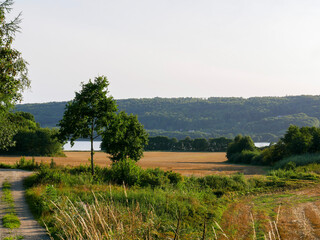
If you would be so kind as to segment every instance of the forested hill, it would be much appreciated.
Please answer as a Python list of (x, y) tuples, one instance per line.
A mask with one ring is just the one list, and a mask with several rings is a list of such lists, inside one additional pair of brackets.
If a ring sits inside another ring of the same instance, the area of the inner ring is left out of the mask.
[[(320, 96), (289, 96), (287, 97), (257, 97), (245, 99), (246, 98), (217, 98), (215, 97), (206, 99), (198, 98), (163, 98), (141, 99), (134, 99), (116, 100), (120, 110), (124, 110), (129, 113), (137, 114), (139, 119), (152, 136), (156, 136), (161, 135), (171, 137), (184, 138), (189, 135), (191, 138), (202, 137), (218, 137), (222, 136), (230, 138), (238, 134), (249, 135), (256, 141), (275, 141), (284, 134), (290, 124), (301, 126), (314, 126), (319, 127), (320, 123)], [(35, 117), (36, 121), (40, 123), (42, 127), (55, 127), (58, 122), (62, 117), (66, 102), (50, 102), (52, 103), (30, 104), (20, 104), (15, 108), (19, 111), (31, 112)]]

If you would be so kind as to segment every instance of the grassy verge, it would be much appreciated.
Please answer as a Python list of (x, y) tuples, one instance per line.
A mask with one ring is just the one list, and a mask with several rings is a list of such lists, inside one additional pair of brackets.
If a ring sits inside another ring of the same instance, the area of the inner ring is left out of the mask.
[(3, 224), (4, 227), (12, 229), (15, 228), (19, 228), (21, 224), (20, 220), (19, 219), (16, 215), (15, 208), (14, 200), (11, 193), (11, 185), (9, 182), (5, 181), (2, 186), (2, 191), (3, 193), (2, 198), (2, 202), (5, 203), (6, 207), (7, 207), (6, 210), (7, 213), (3, 216), (2, 220)]

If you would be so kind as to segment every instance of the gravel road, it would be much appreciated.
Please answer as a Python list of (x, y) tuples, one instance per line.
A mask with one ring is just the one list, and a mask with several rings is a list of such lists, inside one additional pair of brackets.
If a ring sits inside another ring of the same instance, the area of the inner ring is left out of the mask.
[[(3, 227), (1, 221), (0, 228), (0, 239), (7, 237), (13, 237), (15, 240), (15, 237), (22, 236), (24, 240), (51, 240), (47, 233), (45, 229), (40, 226), (37, 221), (35, 221), (31, 213), (27, 204), (24, 196), (25, 192), (23, 185), (23, 179), (32, 174), (31, 172), (20, 170), (4, 169), (0, 169), (0, 183), (1, 189), (0, 196), (2, 196), (2, 185), (4, 181), (9, 181), (12, 185), (11, 189), (12, 193), (15, 203), (15, 208), (17, 215), (21, 222), (20, 228), (11, 230)], [(1, 219), (5, 213), (6, 207), (0, 200), (0, 217)]]

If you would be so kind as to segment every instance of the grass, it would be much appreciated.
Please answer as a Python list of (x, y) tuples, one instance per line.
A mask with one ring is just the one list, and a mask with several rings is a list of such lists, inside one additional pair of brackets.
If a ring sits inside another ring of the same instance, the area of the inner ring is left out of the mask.
[(11, 236), (3, 238), (3, 240), (20, 240), (24, 239), (24, 237), (19, 235), (17, 236)]
[(15, 228), (19, 228), (21, 224), (20, 220), (19, 219), (15, 214), (9, 213), (10, 214), (5, 214), (2, 219), (3, 225), (5, 228), (9, 228), (11, 229)]
[(320, 154), (318, 153), (314, 153), (316, 154), (310, 154), (296, 155), (289, 157), (283, 159), (275, 163), (274, 168), (275, 169), (285, 168), (289, 168), (293, 166), (301, 166), (312, 165), (312, 163), (314, 167), (317, 167), (317, 169), (313, 169), (317, 171), (317, 173), (320, 173)]
[(7, 214), (4, 215), (2, 219), (3, 225), (5, 228), (9, 228), (11, 229), (20, 227), (21, 223), (19, 219), (16, 215), (15, 208), (14, 200), (11, 193), (11, 183), (10, 183), (7, 181), (5, 181), (2, 186), (2, 191), (3, 193), (2, 198), (1, 200), (7, 205), (7, 209), (6, 210)]
[[(271, 232), (276, 232), (277, 226), (274, 219), (277, 214), (274, 210), (286, 199), (290, 202), (299, 203), (319, 199), (310, 197), (294, 199), (292, 195), (283, 191), (290, 189), (294, 189), (319, 182), (319, 177), (316, 173), (308, 174), (298, 167), (296, 173), (293, 169), (285, 170), (275, 170), (267, 176), (248, 178), (241, 174), (227, 176), (183, 177), (178, 174), (157, 169), (144, 170), (129, 163), (106, 168), (96, 167), (96, 174), (93, 178), (90, 173), (90, 168), (85, 166), (73, 167), (58, 167), (43, 165), (36, 174), (26, 180), (27, 192), (27, 199), (34, 213), (40, 221), (45, 223), (49, 231), (54, 239), (99, 239), (103, 237), (107, 239), (139, 239), (142, 235), (144, 239), (164, 239), (168, 238), (193, 239), (219, 239), (226, 235), (230, 237), (246, 234), (252, 238), (255, 234), (257, 237), (267, 235)], [(231, 211), (232, 205), (241, 199), (256, 195), (260, 196), (253, 201), (254, 207), (249, 207), (245, 205), (238, 205)], [(233, 226), (228, 225), (225, 221), (232, 222)], [(247, 216), (238, 219), (234, 216)], [(263, 192), (271, 195), (261, 196)], [(247, 214), (252, 212), (252, 218)], [(242, 222), (247, 226), (241, 226)]]

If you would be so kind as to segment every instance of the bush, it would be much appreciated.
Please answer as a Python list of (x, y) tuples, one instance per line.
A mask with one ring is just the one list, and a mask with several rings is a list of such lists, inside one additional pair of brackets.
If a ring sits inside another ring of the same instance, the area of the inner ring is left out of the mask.
[(261, 152), (257, 150), (253, 151), (245, 150), (243, 152), (237, 153), (232, 154), (228, 159), (229, 162), (236, 163), (253, 164), (261, 164)]
[(237, 174), (229, 177), (227, 176), (220, 176), (214, 175), (206, 176), (202, 178), (198, 178), (197, 180), (202, 187), (208, 187), (215, 190), (223, 191), (240, 191), (244, 190), (247, 186), (247, 182), (244, 177), (243, 174)]
[(128, 159), (123, 159), (125, 160), (118, 161), (113, 163), (110, 172), (112, 181), (119, 184), (123, 184), (124, 183), (130, 186), (139, 184), (140, 182), (140, 177), (142, 170), (139, 166), (137, 166), (134, 160)]
[(182, 181), (183, 179), (182, 175), (179, 173), (174, 172), (170, 171), (167, 171), (165, 174), (166, 176), (169, 180), (171, 184), (176, 185)]
[(166, 175), (164, 171), (159, 168), (155, 168), (157, 169), (147, 169), (142, 172), (141, 177), (141, 181), (140, 185), (143, 186), (150, 186), (154, 188), (155, 187), (159, 186), (163, 186), (167, 185), (170, 181), (168, 177)]
[(229, 159), (233, 155), (247, 150), (248, 151), (254, 151), (256, 148), (252, 139), (248, 136), (243, 136), (239, 135), (234, 138), (233, 142), (230, 143), (227, 149), (227, 158)]

